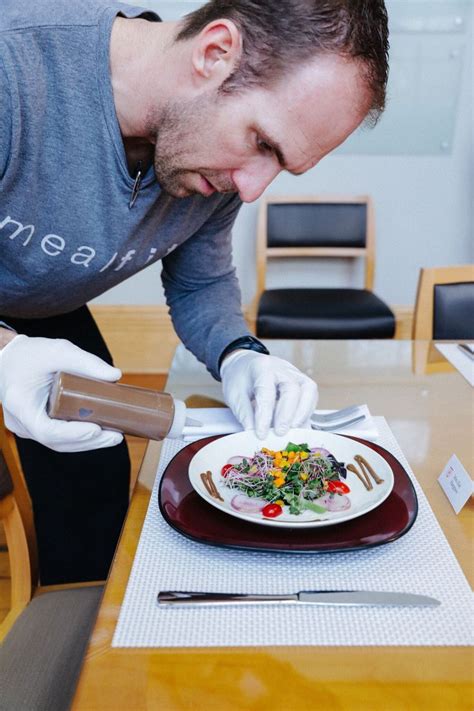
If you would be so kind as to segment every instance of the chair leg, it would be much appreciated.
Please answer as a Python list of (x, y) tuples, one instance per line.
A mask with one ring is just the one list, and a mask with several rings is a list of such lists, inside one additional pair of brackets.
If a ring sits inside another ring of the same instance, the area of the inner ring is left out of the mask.
[(0, 626), (0, 643), (31, 599), (32, 585), (30, 570), (30, 559), (27, 539), (25, 533), (22, 520), (15, 500), (11, 494), (0, 501), (0, 518), (3, 522), (9, 554), (11, 579), (11, 610)]
[(38, 557), (33, 512), (31, 500), (25, 480), (14, 435), (5, 427), (3, 420), (3, 414), (0, 406), (0, 457), (2, 454), (14, 486), (13, 496), (15, 500), (25, 533), (28, 546), (30, 566), (31, 586), (32, 590), (38, 584)]

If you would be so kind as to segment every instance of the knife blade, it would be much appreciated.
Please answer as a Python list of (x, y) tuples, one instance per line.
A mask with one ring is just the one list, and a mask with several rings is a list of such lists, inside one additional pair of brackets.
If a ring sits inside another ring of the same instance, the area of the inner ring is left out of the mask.
[(319, 591), (301, 591), (297, 593), (284, 595), (242, 594), (199, 592), (162, 591), (158, 593), (157, 600), (159, 605), (178, 606), (201, 605), (220, 605), (272, 603), (307, 603), (319, 605), (354, 606), (425, 606), (434, 607), (441, 604), (439, 600), (425, 595), (401, 592), (350, 590), (323, 590)]

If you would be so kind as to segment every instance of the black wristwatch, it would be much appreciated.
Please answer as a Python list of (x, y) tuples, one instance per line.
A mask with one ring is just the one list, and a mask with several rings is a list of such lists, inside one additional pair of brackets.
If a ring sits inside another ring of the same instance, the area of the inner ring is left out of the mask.
[(256, 338), (252, 336), (245, 336), (235, 340), (228, 344), (220, 356), (218, 364), (219, 371), (225, 357), (233, 351), (242, 349), (255, 351), (263, 354), (270, 355), (269, 350)]

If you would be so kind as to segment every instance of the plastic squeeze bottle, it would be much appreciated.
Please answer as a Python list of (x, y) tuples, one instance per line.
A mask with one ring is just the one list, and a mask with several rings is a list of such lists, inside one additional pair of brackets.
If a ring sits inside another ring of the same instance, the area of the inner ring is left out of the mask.
[(182, 433), (185, 424), (202, 424), (186, 418), (186, 407), (184, 402), (173, 398), (169, 393), (117, 383), (112, 383), (59, 372), (55, 377), (51, 390), (47, 408), (49, 416), (56, 419), (92, 422), (104, 428), (154, 440), (161, 440), (165, 438), (178, 438)]

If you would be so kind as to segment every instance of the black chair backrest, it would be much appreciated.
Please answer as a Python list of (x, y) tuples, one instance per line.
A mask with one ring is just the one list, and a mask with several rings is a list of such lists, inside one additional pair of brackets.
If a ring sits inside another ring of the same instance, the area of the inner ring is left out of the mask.
[(367, 205), (363, 203), (333, 203), (316, 202), (312, 203), (279, 203), (269, 204), (267, 210), (267, 246), (271, 248), (276, 247), (341, 247), (364, 248), (366, 244), (367, 218)]
[(463, 340), (474, 339), (474, 282), (460, 282), (456, 283), (435, 285), (434, 290), (433, 323), (433, 339), (438, 340)]

